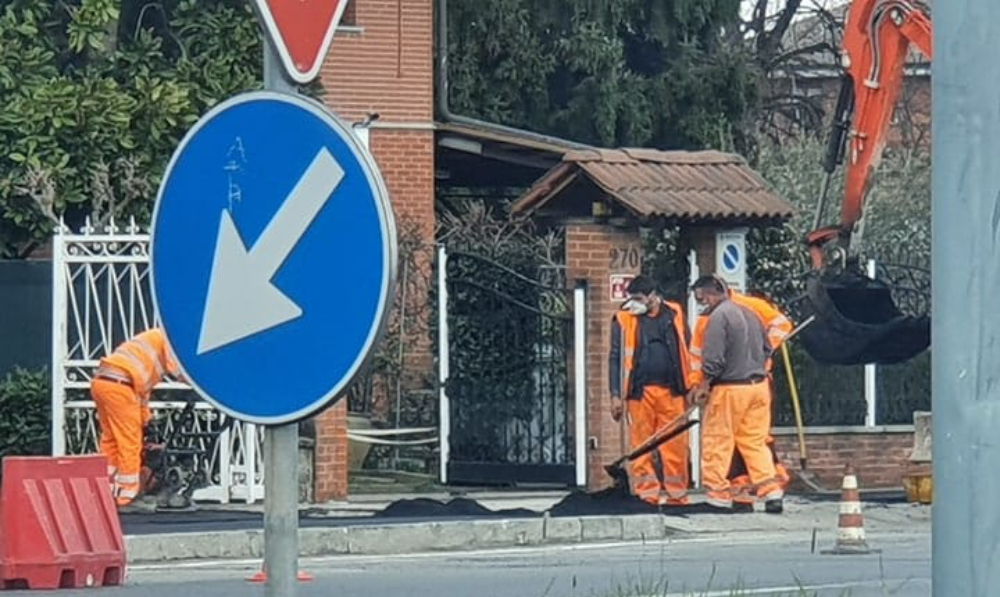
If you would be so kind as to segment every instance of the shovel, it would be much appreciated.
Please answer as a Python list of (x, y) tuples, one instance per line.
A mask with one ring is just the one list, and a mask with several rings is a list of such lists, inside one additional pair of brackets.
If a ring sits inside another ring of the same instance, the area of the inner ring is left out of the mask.
[(639, 446), (604, 467), (606, 472), (614, 479), (616, 485), (628, 486), (628, 479), (624, 464), (632, 461), (648, 453), (682, 433), (699, 422), (698, 419), (689, 420), (690, 415), (696, 410), (698, 406), (690, 406), (679, 416), (657, 430)]
[(800, 455), (800, 470), (796, 474), (800, 480), (812, 490), (818, 492), (823, 492), (827, 490), (819, 484), (814, 474), (806, 469), (808, 461), (802, 413), (797, 386), (787, 345), (787, 340), (807, 326), (815, 320), (815, 314), (806, 320), (792, 331), (781, 344), (780, 349), (782, 353), (783, 363), (787, 378), (796, 422)]

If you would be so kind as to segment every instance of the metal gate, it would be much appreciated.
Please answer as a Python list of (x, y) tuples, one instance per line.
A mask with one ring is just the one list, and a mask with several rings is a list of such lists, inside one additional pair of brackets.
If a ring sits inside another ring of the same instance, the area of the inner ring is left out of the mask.
[[(134, 222), (123, 229), (112, 223), (97, 230), (88, 222), (78, 235), (61, 226), (53, 238), (52, 433), (54, 455), (96, 453), (98, 429), (94, 405), (89, 395), (90, 377), (99, 359), (132, 335), (159, 324), (153, 309), (150, 286), (149, 235), (139, 231)], [(251, 503), (263, 497), (263, 429), (251, 424), (236, 422), (213, 440), (211, 431), (220, 429), (226, 416), (199, 400), (195, 415), (183, 430), (206, 456), (197, 459), (196, 466), (204, 471), (209, 484), (193, 494), (196, 500), (226, 502), (239, 499)], [(188, 385), (176, 383), (164, 383), (157, 386), (151, 404), (154, 415), (168, 432), (178, 420), (177, 415), (188, 400), (197, 399)]]
[(568, 288), (562, 268), (541, 268), (533, 278), (480, 256), (440, 249), (438, 254), (439, 336), (441, 395), (441, 481), (450, 484), (504, 485), (527, 484), (566, 486), (586, 484), (585, 287)]

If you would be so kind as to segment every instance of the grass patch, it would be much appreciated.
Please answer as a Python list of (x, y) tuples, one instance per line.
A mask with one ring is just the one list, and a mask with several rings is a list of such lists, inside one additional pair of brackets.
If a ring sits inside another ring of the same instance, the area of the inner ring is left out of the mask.
[[(691, 590), (684, 587), (672, 586), (667, 578), (630, 580), (613, 588), (610, 592), (598, 593), (591, 597), (672, 597), (676, 596), (691, 597), (754, 597), (758, 596), (777, 597), (817, 597), (819, 593), (806, 588), (800, 579), (796, 579), (795, 583), (800, 588), (789, 591), (769, 593), (760, 593), (760, 589), (747, 588), (741, 580), (737, 580), (735, 584), (725, 588), (716, 586), (716, 570), (714, 565), (712, 571), (704, 589)], [(845, 589), (838, 597), (850, 597), (850, 589)]]

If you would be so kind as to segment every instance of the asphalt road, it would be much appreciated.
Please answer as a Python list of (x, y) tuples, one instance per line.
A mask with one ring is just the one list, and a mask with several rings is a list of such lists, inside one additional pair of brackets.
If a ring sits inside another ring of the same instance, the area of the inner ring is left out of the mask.
[[(869, 535), (869, 544), (882, 552), (863, 556), (833, 556), (820, 553), (829, 545), (818, 544), (813, 554), (811, 536), (803, 533), (759, 536), (749, 534), (704, 536), (661, 542), (509, 550), (452, 554), (420, 554), (401, 556), (345, 556), (302, 560), (301, 567), (315, 578), (299, 585), (298, 597), (429, 597), (471, 595), (478, 597), (689, 597), (730, 597), (735, 587), (737, 596), (768, 595), (839, 597), (913, 597), (930, 595), (930, 535), (925, 531), (886, 535)], [(73, 595), (131, 597), (175, 597), (182, 594), (202, 597), (263, 596), (263, 587), (244, 580), (258, 569), (259, 562), (199, 562), (131, 567), (126, 587), (82, 591), (30, 592), (31, 596), (69, 597)]]

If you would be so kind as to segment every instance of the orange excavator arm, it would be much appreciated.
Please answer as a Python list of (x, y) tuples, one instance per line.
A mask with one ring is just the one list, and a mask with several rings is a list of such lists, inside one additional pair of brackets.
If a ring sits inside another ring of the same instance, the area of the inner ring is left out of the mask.
[[(844, 31), (842, 60), (845, 68), (844, 78), (824, 161), (825, 178), (812, 232), (807, 237), (813, 265), (817, 270), (825, 265), (825, 247), (835, 240), (847, 252), (855, 225), (860, 220), (873, 173), (881, 159), (889, 126), (902, 88), (904, 67), (910, 47), (914, 46), (928, 58), (932, 59), (932, 25), (926, 5), (916, 0), (854, 0), (849, 9)], [(845, 189), (839, 225), (820, 228), (831, 178), (838, 164), (845, 162)]]

